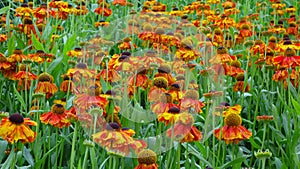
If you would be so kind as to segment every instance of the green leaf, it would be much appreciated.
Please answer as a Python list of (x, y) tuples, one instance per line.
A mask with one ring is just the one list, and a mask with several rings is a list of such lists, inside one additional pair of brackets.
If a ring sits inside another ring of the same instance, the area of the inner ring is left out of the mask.
[(8, 56), (12, 55), (14, 50), (15, 50), (15, 41), (14, 43), (15, 37), (13, 33), (12, 36), (11, 35), (8, 41), (8, 47), (7, 54)]
[(110, 156), (108, 156), (102, 163), (99, 168), (100, 169), (104, 169), (105, 167), (106, 161), (110, 158), (112, 157)]
[[(193, 155), (201, 161), (207, 165), (207, 166), (212, 168), (212, 164), (211, 164), (201, 156), (199, 152), (195, 151), (194, 147), (192, 150), (194, 151), (189, 151), (188, 153)], [(192, 146), (188, 147), (191, 148), (191, 147)]]
[(282, 163), (280, 159), (276, 157), (275, 158), (274, 163), (276, 167), (276, 169), (281, 169), (282, 167)]
[[(72, 38), (68, 38), (65, 43), (63, 50), (63, 54), (66, 55), (67, 52), (72, 49), (76, 41), (76, 36), (77, 38), (76, 34), (72, 34), (74, 35), (70, 37)], [(67, 56), (66, 58), (63, 60), (67, 60)]]
[(106, 93), (108, 89), (107, 84), (103, 79), (104, 78), (100, 77), (100, 81), (102, 88), (103, 93)]
[(251, 138), (250, 136), (249, 142), (250, 140), (251, 145), (255, 148), (259, 149), (260, 147), (255, 141), (252, 136)]
[(7, 6), (0, 9), (0, 15), (6, 13), (7, 13), (7, 12), (10, 8), (10, 6)]
[(32, 155), (31, 156), (30, 151), (31, 150), (27, 149), (24, 145), (23, 156), (26, 160), (28, 163), (29, 164), (32, 166), (34, 166), (34, 161)]
[(57, 58), (51, 62), (51, 63), (47, 69), (47, 71), (49, 74), (53, 74), (51, 73), (55, 70), (54, 69), (58, 68), (57, 67), (61, 62), (63, 58), (64, 57), (59, 57)]
[(52, 149), (50, 149), (45, 155), (44, 153), (43, 158), (36, 162), (36, 166), (40, 166), (50, 154), (51, 153), (59, 146), (60, 146), (60, 143), (62, 142), (57, 143)]
[(11, 166), (11, 162), (12, 164), (15, 154), (15, 152), (13, 151), (11, 151), (8, 157), (2, 166), (1, 169), (9, 169)]
[(300, 105), (297, 101), (292, 98), (292, 103), (294, 107), (297, 114), (300, 115)]
[(14, 84), (13, 86), (14, 92), (17, 97), (19, 102), (20, 102), (22, 107), (23, 107), (23, 110), (26, 110), (26, 105), (23, 99), (23, 98), (19, 93)]
[(1, 140), (0, 143), (0, 164), (5, 155), (5, 153), (4, 153), (7, 147), (8, 143), (7, 141)]
[(242, 162), (246, 160), (248, 156), (243, 156), (239, 157), (229, 162), (228, 162), (225, 164), (221, 166), (220, 165), (220, 169), (224, 169), (223, 168), (225, 169), (226, 168), (234, 165)]
[(41, 50), (45, 51), (45, 50), (41, 42), (39, 42), (39, 41), (32, 32), (31, 37), (32, 35), (32, 43), (35, 49), (37, 50)]

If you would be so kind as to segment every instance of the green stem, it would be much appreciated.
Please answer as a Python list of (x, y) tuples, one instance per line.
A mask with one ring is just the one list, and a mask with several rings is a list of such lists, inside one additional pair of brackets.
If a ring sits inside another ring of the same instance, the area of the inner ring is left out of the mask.
[(266, 133), (266, 123), (264, 123), (263, 134), (262, 145), (261, 149), (263, 150), (264, 146), (264, 144)]
[(262, 167), (261, 165), (262, 168), (260, 169), (265, 169), (265, 166), (266, 158), (262, 158)]
[(75, 156), (75, 146), (77, 145), (75, 145), (77, 137), (77, 131), (78, 133), (77, 129), (78, 131), (77, 127), (78, 129), (78, 124), (76, 121), (73, 135), (72, 142), (71, 152), (70, 165), (70, 169), (74, 168), (73, 167), (74, 160)]
[(91, 148), (90, 154), (92, 166), (92, 169), (95, 169), (97, 165), (97, 163), (95, 153), (95, 148), (93, 148), (95, 147)]
[(82, 168), (86, 168), (86, 163), (88, 155), (88, 150), (90, 149), (86, 147), (85, 154), (84, 153), (84, 158)]
[(178, 165), (178, 169), (180, 169), (180, 162), (181, 148), (181, 143), (178, 143), (177, 156)]
[[(56, 158), (54, 168), (56, 169), (58, 164), (57, 162), (59, 151), (58, 145), (55, 149)], [(59, 141), (58, 130), (58, 128), (56, 128), (56, 136), (55, 134), (56, 138), (56, 143), (60, 142)]]

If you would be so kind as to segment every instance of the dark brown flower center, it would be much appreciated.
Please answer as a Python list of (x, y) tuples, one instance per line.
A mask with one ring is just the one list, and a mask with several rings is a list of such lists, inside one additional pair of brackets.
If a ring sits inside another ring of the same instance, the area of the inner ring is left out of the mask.
[(107, 130), (116, 130), (120, 129), (120, 128), (119, 124), (115, 122), (112, 122), (106, 125), (106, 127)]
[(56, 104), (52, 106), (52, 112), (56, 114), (63, 114), (65, 111), (65, 109), (63, 105), (59, 104)]
[(226, 48), (225, 48), (221, 46), (221, 48), (220, 46), (217, 50), (217, 54), (227, 54), (227, 52)]
[(16, 113), (9, 116), (9, 121), (16, 124), (22, 124), (24, 121), (24, 119), (22, 115), (18, 113)]
[(52, 78), (51, 75), (50, 75), (47, 73), (43, 73), (39, 75), (38, 80), (38, 81), (43, 82), (51, 82)]
[(171, 107), (168, 111), (168, 113), (175, 114), (179, 114), (180, 113), (180, 109), (176, 107)]
[(159, 67), (158, 70), (159, 73), (170, 73), (171, 71), (170, 67), (167, 65), (163, 65)]
[(22, 50), (18, 49), (15, 49), (13, 53), (14, 54), (22, 54)]
[(87, 69), (87, 65), (84, 63), (78, 63), (76, 66), (76, 68), (81, 69)]
[(172, 84), (171, 84), (169, 89), (172, 90), (176, 91), (180, 91), (180, 85), (176, 83)]
[(99, 87), (95, 86), (90, 86), (88, 90), (88, 95), (91, 96), (99, 96), (101, 92)]
[(244, 81), (244, 74), (238, 74), (236, 77), (237, 81)]

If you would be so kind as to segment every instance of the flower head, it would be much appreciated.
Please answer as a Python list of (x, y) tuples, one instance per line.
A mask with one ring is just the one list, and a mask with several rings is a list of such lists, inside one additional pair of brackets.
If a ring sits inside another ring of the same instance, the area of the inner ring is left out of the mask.
[(140, 151), (138, 155), (138, 159), (139, 165), (134, 168), (135, 169), (158, 169), (158, 165), (156, 164), (157, 156), (156, 158), (156, 153), (153, 151), (149, 149), (145, 149), (141, 151)]
[[(227, 112), (225, 116), (224, 121), (225, 125), (220, 129), (220, 128), (215, 130), (214, 133), (217, 138), (220, 139), (224, 140), (226, 143), (227, 144), (236, 143), (236, 144), (240, 141), (245, 139), (249, 139), (252, 135), (252, 133), (243, 126), (241, 125), (242, 123), (242, 119), (238, 113), (232, 112)], [(221, 130), (222, 128), (222, 132), (221, 134)]]
[(0, 136), (4, 139), (8, 141), (9, 143), (13, 144), (18, 141), (20, 140), (23, 143), (33, 142), (35, 140), (36, 134), (36, 133), (31, 130), (28, 126), (37, 126), (37, 123), (33, 121), (32, 121), (28, 118), (24, 118), (21, 114), (17, 113), (16, 113), (14, 114), (13, 114), (8, 117), (3, 118), (0, 125)]
[(67, 114), (65, 109), (63, 105), (59, 104), (54, 104), (52, 107), (50, 112), (43, 114), (40, 117), (41, 122), (45, 124), (49, 124), (55, 127), (61, 128), (64, 127), (68, 127), (70, 124), (70, 120), (68, 118), (68, 114)]

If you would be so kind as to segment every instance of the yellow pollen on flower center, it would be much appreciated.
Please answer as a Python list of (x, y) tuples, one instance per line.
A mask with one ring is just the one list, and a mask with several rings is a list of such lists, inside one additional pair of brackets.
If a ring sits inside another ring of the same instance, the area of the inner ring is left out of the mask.
[(229, 64), (232, 66), (240, 68), (241, 66), (241, 62), (237, 60), (233, 61)]
[(296, 55), (296, 51), (290, 48), (287, 48), (284, 53), (284, 56), (291, 57), (291, 56), (295, 56)]
[(242, 121), (242, 119), (239, 114), (235, 113), (230, 113), (226, 115), (224, 121), (226, 126), (237, 126), (241, 125)]
[(199, 98), (199, 94), (197, 90), (187, 90), (184, 96), (184, 98), (189, 98), (193, 100), (198, 100)]
[(156, 153), (151, 150), (147, 149), (146, 150), (142, 150), (138, 155), (138, 162), (141, 164), (146, 164), (148, 165), (155, 164), (157, 159), (156, 154)]
[(242, 27), (243, 30), (250, 30), (250, 26), (246, 24), (243, 24)]
[(168, 82), (166, 78), (162, 77), (156, 77), (155, 79), (154, 77), (153, 85), (159, 88), (165, 88), (166, 89), (168, 85)]

